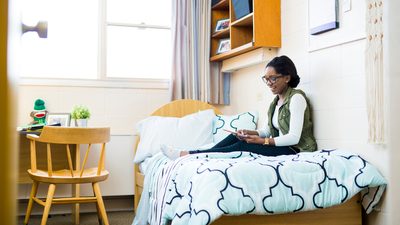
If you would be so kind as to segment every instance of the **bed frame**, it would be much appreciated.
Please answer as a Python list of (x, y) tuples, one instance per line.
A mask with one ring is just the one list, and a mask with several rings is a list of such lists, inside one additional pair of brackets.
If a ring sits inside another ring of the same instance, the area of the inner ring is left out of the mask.
[[(213, 222), (212, 225), (250, 224), (259, 225), (362, 225), (362, 211), (360, 201), (360, 195), (356, 195), (351, 199), (340, 205), (327, 208), (304, 212), (292, 213), (277, 215), (252, 215), (230, 216), (224, 216)], [(222, 114), (217, 108), (204, 102), (193, 100), (176, 100), (161, 107), (150, 115), (153, 116), (157, 116), (180, 117), (197, 112), (201, 110), (209, 109), (213, 109), (216, 114)], [(135, 185), (134, 208), (136, 210), (143, 190), (144, 176), (139, 169), (139, 167), (136, 163), (134, 168), (135, 178)], [(139, 142), (139, 136), (136, 142), (135, 151)]]

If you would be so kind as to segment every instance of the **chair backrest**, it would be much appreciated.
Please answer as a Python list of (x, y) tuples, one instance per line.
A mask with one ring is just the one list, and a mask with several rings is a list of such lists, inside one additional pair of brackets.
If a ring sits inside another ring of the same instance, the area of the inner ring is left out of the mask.
[[(27, 134), (27, 138), (30, 139), (31, 171), (36, 172), (37, 171), (36, 154), (36, 142), (41, 142), (47, 144), (47, 165), (48, 175), (51, 177), (53, 173), (52, 152), (51, 145), (66, 145), (66, 158), (68, 161), (68, 168), (70, 171), (70, 176), (74, 177), (74, 170), (71, 152), (71, 146), (75, 146), (76, 154), (75, 152), (76, 158), (75, 171), (80, 169), (79, 177), (82, 177), (90, 151), (93, 145), (97, 144), (101, 146), (101, 150), (97, 168), (97, 175), (99, 175), (104, 168), (105, 154), (105, 145), (110, 139), (110, 128), (106, 127), (98, 128), (83, 128), (61, 127), (44, 126), (40, 136)], [(84, 144), (88, 145), (82, 167), (80, 165), (80, 145)]]

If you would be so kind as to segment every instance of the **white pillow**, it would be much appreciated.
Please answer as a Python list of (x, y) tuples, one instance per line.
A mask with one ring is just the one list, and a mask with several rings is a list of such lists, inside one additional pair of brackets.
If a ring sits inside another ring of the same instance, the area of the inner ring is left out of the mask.
[(135, 163), (139, 163), (161, 151), (159, 145), (164, 144), (177, 148), (191, 150), (195, 149), (206, 144), (212, 143), (213, 139), (212, 131), (213, 125), (213, 120), (215, 116), (214, 110), (210, 109), (191, 114), (181, 118), (173, 117), (168, 117), (152, 116), (140, 121), (137, 125), (137, 129), (140, 134), (140, 139), (134, 161)]
[(240, 129), (256, 130), (258, 119), (258, 112), (256, 111), (251, 111), (249, 112), (243, 113), (235, 115), (217, 115), (214, 120), (213, 125), (213, 139), (214, 143), (218, 143), (229, 135), (230, 134), (222, 129), (224, 129), (236, 131)]

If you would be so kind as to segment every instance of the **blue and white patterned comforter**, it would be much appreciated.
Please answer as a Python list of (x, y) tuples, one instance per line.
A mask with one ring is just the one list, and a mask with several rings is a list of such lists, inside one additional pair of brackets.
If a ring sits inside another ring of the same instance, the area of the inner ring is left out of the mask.
[(361, 191), (362, 195), (362, 203), (367, 213), (371, 212), (373, 208), (378, 202), (386, 186), (386, 181), (374, 167), (362, 158), (349, 152), (338, 150), (323, 150), (311, 153), (301, 153), (296, 155), (273, 157), (267, 157), (244, 152), (202, 154), (191, 155), (171, 161), (160, 154), (153, 157), (150, 161), (145, 177), (144, 189), (137, 213), (133, 224), (166, 224), (167, 221), (172, 220), (172, 225), (189, 224), (208, 224), (225, 214), (235, 215), (246, 214), (277, 214), (310, 210), (324, 208), (343, 203)]

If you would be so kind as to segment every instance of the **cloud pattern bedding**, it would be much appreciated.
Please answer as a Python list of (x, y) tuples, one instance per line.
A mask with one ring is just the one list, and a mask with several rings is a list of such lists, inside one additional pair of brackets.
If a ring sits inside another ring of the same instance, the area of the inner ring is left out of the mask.
[(323, 150), (311, 153), (301, 153), (296, 155), (272, 157), (267, 157), (245, 152), (201, 154), (191, 155), (172, 161), (159, 154), (151, 158), (145, 178), (144, 189), (137, 214), (133, 224), (165, 224), (172, 219), (172, 225), (189, 224), (208, 224), (225, 214), (235, 215), (246, 214), (277, 214), (311, 210), (341, 204), (361, 191), (362, 203), (367, 213), (371, 212), (379, 200), (386, 186), (386, 181), (377, 170), (360, 156), (341, 150)]

